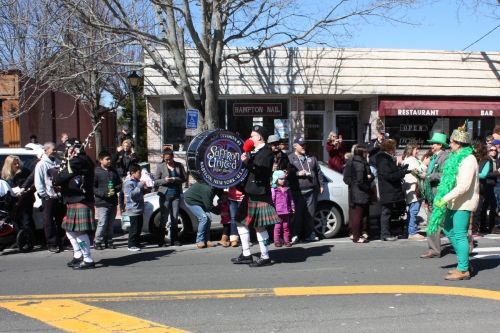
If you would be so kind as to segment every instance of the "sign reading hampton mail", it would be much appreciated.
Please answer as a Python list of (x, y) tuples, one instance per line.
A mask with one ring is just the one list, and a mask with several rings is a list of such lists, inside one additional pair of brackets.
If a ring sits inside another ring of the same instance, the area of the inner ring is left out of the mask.
[(243, 152), (242, 148), (244, 141), (240, 136), (232, 132), (218, 129), (220, 130), (212, 130), (201, 133), (192, 140), (187, 152), (187, 162), (188, 170), (193, 177), (198, 181), (217, 188), (226, 188), (234, 186), (243, 181), (248, 172), (247, 168), (241, 160), (241, 156)]
[(282, 116), (282, 103), (234, 103), (233, 106), (233, 115), (236, 116)]

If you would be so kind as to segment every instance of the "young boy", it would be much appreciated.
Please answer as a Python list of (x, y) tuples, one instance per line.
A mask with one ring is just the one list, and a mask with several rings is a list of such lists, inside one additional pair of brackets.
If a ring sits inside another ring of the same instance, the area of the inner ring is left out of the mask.
[(128, 242), (128, 251), (140, 251), (140, 237), (143, 224), (144, 200), (144, 194), (145, 184), (140, 181), (141, 175), (141, 168), (137, 163), (132, 163), (129, 167), (129, 176), (125, 179), (124, 186), (124, 191), (126, 203), (126, 210), (127, 214), (130, 218), (130, 226)]
[(95, 236), (94, 245), (94, 250), (104, 250), (103, 239), (105, 239), (106, 247), (110, 249), (116, 249), (113, 243), (113, 225), (116, 217), (118, 201), (117, 193), (121, 192), (122, 186), (122, 182), (117, 170), (111, 167), (111, 154), (106, 151), (101, 151), (98, 156), (100, 165), (95, 168), (94, 186), (95, 204), (97, 210), (98, 220), (97, 228)]

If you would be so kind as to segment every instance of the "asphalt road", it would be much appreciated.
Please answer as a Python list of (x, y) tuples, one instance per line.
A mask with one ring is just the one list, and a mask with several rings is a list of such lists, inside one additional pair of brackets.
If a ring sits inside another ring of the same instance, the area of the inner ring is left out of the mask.
[[(82, 332), (87, 322), (83, 321), (68, 327), (48, 320), (45, 314), (36, 320), (37, 311), (26, 312), (31, 306), (69, 308), (74, 300), (76, 308), (88, 306), (91, 311), (104, 311), (105, 316), (124, 315), (170, 327), (166, 332), (304, 332), (381, 332), (415, 332), (443, 330), (450, 331), (475, 330), (485, 332), (497, 332), (497, 314), (500, 307), (500, 285), (498, 281), (500, 258), (500, 236), (488, 236), (477, 241), (476, 253), (472, 254), (473, 276), (470, 281), (449, 282), (444, 280), (447, 270), (455, 268), (456, 257), (448, 245), (440, 259), (420, 259), (419, 255), (426, 252), (426, 242), (402, 240), (391, 242), (373, 241), (367, 244), (354, 244), (346, 237), (312, 243), (301, 243), (289, 248), (270, 248), (270, 256), (276, 263), (271, 267), (257, 268), (231, 264), (230, 259), (240, 254), (240, 248), (225, 248), (197, 249), (194, 242), (180, 247), (157, 248), (151, 243), (140, 252), (129, 252), (126, 248), (126, 235), (117, 238), (118, 249), (92, 252), (99, 268), (86, 271), (73, 271), (65, 266), (71, 258), (71, 252), (53, 254), (41, 249), (25, 254), (10, 251), (0, 257), (0, 276), (2, 283), (0, 294), (1, 332)], [(125, 331), (125, 329), (108, 327), (101, 331)], [(51, 297), (60, 301), (55, 305), (45, 300)], [(255, 244), (251, 250), (256, 256), (260, 251)], [(143, 241), (153, 241), (151, 237), (144, 235)], [(14, 301), (22, 302), (13, 308)], [(159, 327), (150, 332), (161, 332)], [(467, 296), (454, 296), (463, 292)], [(215, 240), (221, 234), (213, 234)], [(480, 290), (492, 290), (485, 293)]]

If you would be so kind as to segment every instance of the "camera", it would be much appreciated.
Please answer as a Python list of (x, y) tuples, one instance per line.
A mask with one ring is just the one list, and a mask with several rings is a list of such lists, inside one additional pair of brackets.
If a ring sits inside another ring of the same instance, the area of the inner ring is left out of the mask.
[(306, 177), (310, 177), (312, 175), (311, 172), (306, 172)]

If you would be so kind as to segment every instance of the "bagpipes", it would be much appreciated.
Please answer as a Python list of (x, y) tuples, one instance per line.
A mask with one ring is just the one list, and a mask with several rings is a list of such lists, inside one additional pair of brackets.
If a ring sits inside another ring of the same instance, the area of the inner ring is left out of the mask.
[[(65, 142), (66, 148), (62, 159), (60, 164), (54, 168), (48, 169), (49, 176), (52, 182), (55, 176), (62, 173), (67, 169), (68, 174), (72, 174), (73, 172), (70, 165), (70, 159), (79, 156), (85, 149), (90, 142), (90, 140), (95, 134), (98, 128), (102, 123), (105, 118), (101, 117), (100, 119), (93, 128), (92, 132), (89, 133), (83, 144), (81, 142), (79, 139), (69, 139)], [(75, 175), (69, 182), (68, 187), (72, 190), (81, 192), (85, 194), (84, 183), (84, 175)]]

